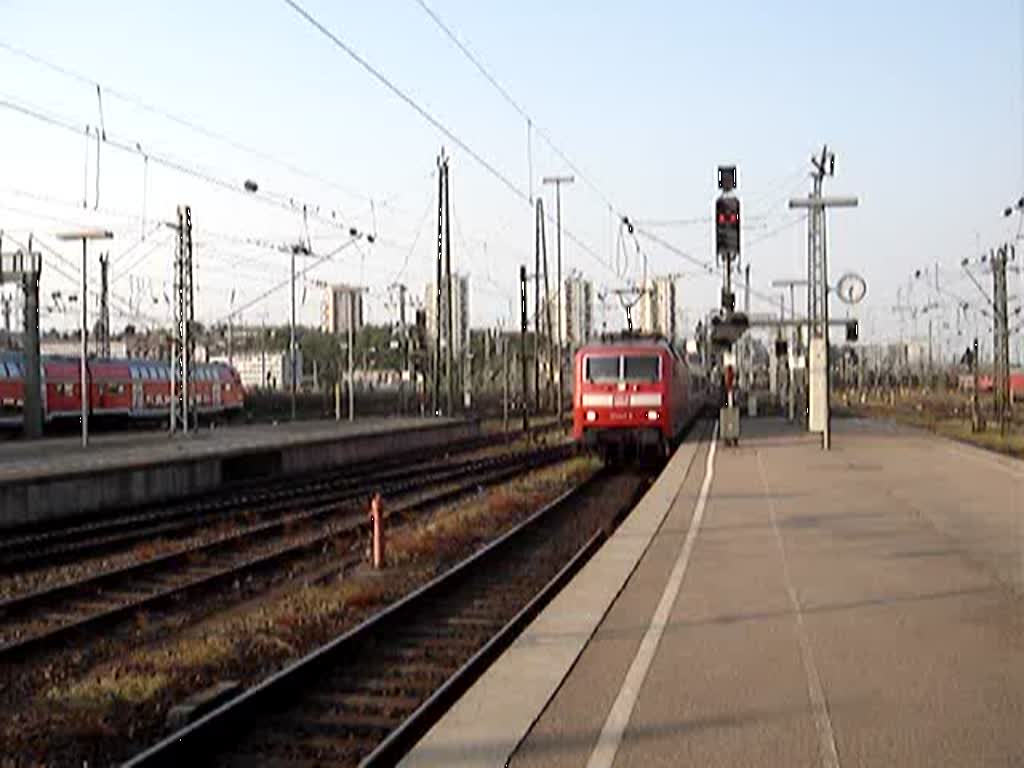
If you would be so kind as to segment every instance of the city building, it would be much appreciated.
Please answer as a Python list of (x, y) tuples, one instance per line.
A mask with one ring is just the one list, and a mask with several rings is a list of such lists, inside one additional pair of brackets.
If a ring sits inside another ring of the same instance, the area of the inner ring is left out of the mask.
[(587, 343), (593, 336), (594, 310), (593, 312), (594, 295), (593, 284), (576, 274), (564, 280), (562, 300), (562, 335), (564, 343), (570, 348)]
[(321, 330), (326, 333), (337, 334), (347, 334), (349, 330), (350, 317), (353, 323), (353, 332), (357, 332), (363, 327), (363, 309), (362, 292), (360, 288), (348, 285), (329, 285), (324, 288), (324, 292), (321, 303)]
[[(64, 339), (60, 338), (44, 337), (40, 341), (40, 354), (49, 356), (68, 357), (79, 357), (81, 353), (81, 342), (79, 338), (75, 337)], [(123, 340), (112, 340), (110, 346), (110, 354), (112, 358), (124, 358), (130, 356), (127, 343)], [(87, 353), (91, 356), (99, 355), (99, 344), (94, 334), (90, 334), (87, 340)]]
[[(453, 330), (453, 346), (455, 356), (459, 356), (463, 349), (469, 349), (469, 331), (470, 327), (469, 308), (469, 280), (467, 276), (452, 275), (452, 297), (454, 325)], [(437, 340), (437, 293), (436, 284), (432, 282), (427, 285), (424, 304), (425, 310), (426, 336), (425, 342), (428, 349), (433, 350)], [(441, 348), (445, 349), (447, 344), (448, 312), (447, 291), (442, 283), (441, 300)]]
[[(273, 352), (249, 352), (233, 355), (233, 365), (238, 372), (244, 387), (249, 389), (290, 390), (291, 370), (288, 352), (286, 350)], [(298, 378), (301, 384), (303, 361), (301, 347), (296, 352), (296, 369), (299, 374)], [(228, 362), (226, 355), (214, 358), (214, 361)]]
[(646, 289), (639, 301), (637, 323), (639, 330), (644, 333), (655, 333), (663, 335), (670, 340), (675, 340), (677, 335), (676, 284), (675, 278), (670, 276), (660, 276), (648, 280)]

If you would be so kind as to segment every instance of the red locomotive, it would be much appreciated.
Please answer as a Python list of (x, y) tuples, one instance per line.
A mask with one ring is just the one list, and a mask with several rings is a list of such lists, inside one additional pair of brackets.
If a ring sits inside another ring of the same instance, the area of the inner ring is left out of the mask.
[(653, 450), (665, 457), (684, 431), (710, 402), (711, 394), (707, 377), (695, 367), (691, 368), (664, 337), (625, 335), (607, 338), (599, 343), (586, 346), (576, 352), (574, 365), (573, 424), (575, 440), (585, 448), (597, 451), (606, 458), (622, 455), (628, 450), (639, 452)]
[[(155, 421), (169, 418), (171, 402), (171, 369), (167, 363), (142, 359), (96, 359), (88, 360), (86, 370), (89, 392), (89, 411), (91, 416), (132, 422)], [(193, 365), (191, 372), (190, 400), (198, 415), (209, 418), (229, 417), (241, 411), (244, 405), (244, 391), (238, 372), (222, 362)], [(44, 423), (79, 418), (81, 413), (81, 362), (76, 358), (44, 356), (41, 361), (41, 378)], [(24, 356), (18, 353), (0, 353), (0, 429), (21, 427), (24, 398)]]

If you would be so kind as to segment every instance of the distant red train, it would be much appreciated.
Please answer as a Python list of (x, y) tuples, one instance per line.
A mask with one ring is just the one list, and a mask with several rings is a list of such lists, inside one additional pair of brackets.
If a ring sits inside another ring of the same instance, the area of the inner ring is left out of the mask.
[(699, 369), (690, 367), (666, 339), (652, 336), (617, 336), (582, 348), (575, 354), (574, 369), (573, 424), (575, 440), (585, 448), (598, 451), (605, 459), (624, 455), (628, 451), (644, 452), (653, 450), (664, 457), (692, 422), (712, 401), (713, 393), (707, 376)]
[[(1009, 384), (1011, 392), (1016, 396), (1024, 395), (1024, 372), (1011, 372), (1009, 379)], [(978, 376), (978, 391), (981, 393), (992, 393), (994, 386), (994, 380), (992, 375), (986, 374)], [(973, 390), (974, 384), (973, 374), (962, 374), (959, 378), (958, 385), (960, 390), (965, 391), (969, 391)]]
[[(169, 418), (171, 399), (171, 369), (167, 363), (141, 359), (97, 359), (87, 361), (89, 415), (133, 422), (154, 421)], [(194, 364), (191, 374), (190, 401), (198, 415), (207, 418), (228, 417), (244, 409), (245, 393), (237, 371), (224, 363)], [(41, 380), (44, 423), (80, 418), (82, 404), (81, 367), (77, 358), (43, 356), (41, 363)], [(23, 355), (16, 353), (0, 353), (0, 428), (20, 428), (23, 419), (25, 362)]]

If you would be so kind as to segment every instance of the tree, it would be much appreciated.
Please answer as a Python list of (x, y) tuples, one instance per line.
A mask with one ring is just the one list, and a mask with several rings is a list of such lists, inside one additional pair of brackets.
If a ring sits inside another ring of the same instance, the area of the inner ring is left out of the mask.
[(342, 338), (313, 329), (304, 332), (298, 342), (304, 363), (304, 367), (311, 370), (315, 360), (320, 380), (331, 386), (340, 380), (340, 374), (345, 363), (343, 357), (344, 352), (341, 346)]

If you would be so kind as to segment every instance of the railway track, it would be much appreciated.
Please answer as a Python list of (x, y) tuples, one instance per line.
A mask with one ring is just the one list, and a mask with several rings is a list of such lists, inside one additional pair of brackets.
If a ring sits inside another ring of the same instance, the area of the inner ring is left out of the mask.
[(523, 628), (599, 545), (607, 532), (644, 490), (649, 472), (604, 470), (452, 569), (359, 626), (317, 650), (193, 724), (173, 734), (125, 764), (134, 768), (157, 766), (346, 765), (393, 765)]
[(57, 647), (81, 633), (113, 625), (142, 611), (159, 609), (231, 584), (240, 584), (253, 575), (295, 567), (310, 558), (328, 552), (339, 571), (361, 559), (361, 554), (351, 554), (368, 527), (363, 503), (371, 491), (380, 490), (391, 500), (389, 517), (393, 523), (476, 490), (483, 485), (499, 483), (525, 471), (566, 459), (572, 452), (571, 446), (561, 445), (504, 456), (477, 459), (416, 476), (394, 472), (393, 482), (381, 484), (379, 476), (358, 486), (348, 486), (330, 496), (318, 493), (313, 504), (308, 497), (291, 500), (291, 506), (302, 505), (303, 511), (245, 526), (232, 532), (137, 563), (94, 574), (73, 581), (0, 601), (0, 662), (14, 661), (36, 652)]
[[(456, 464), (449, 459), (439, 460), (436, 450), (386, 461), (322, 471), (300, 478), (291, 477), (226, 489), (207, 495), (72, 525), (12, 534), (0, 541), (0, 573), (9, 573), (47, 567), (104, 554), (158, 537), (186, 536), (202, 528), (246, 516), (265, 519), (281, 516), (295, 509), (298, 504), (312, 505), (335, 499), (346, 490), (356, 493), (374, 483), (395, 488), (402, 482), (451, 470)], [(494, 435), (449, 445), (449, 454), (470, 452), (494, 444)], [(472, 467), (472, 460), (466, 460), (463, 467)], [(512, 440), (524, 434), (513, 433)]]

